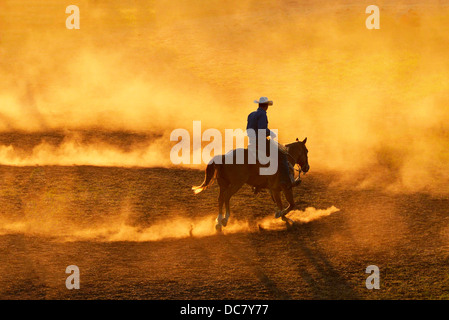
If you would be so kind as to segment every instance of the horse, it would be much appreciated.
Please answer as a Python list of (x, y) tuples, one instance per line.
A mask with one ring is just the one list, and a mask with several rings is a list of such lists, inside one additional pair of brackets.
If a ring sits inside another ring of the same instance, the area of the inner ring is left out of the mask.
[[(295, 208), (295, 204), (293, 195), (292, 188), (287, 188), (279, 183), (279, 174), (278, 169), (274, 175), (258, 175), (260, 164), (248, 164), (248, 149), (244, 149), (246, 161), (242, 164), (232, 163), (226, 163), (224, 160), (225, 155), (219, 155), (212, 158), (205, 170), (205, 177), (203, 183), (199, 186), (191, 187), (195, 194), (197, 194), (207, 189), (213, 182), (216, 178), (220, 189), (219, 193), (218, 202), (219, 211), (215, 228), (219, 232), (227, 225), (230, 215), (230, 199), (245, 183), (253, 187), (260, 188), (268, 188), (272, 198), (279, 210), (275, 213), (275, 218), (281, 217), (285, 222), (289, 220), (284, 216)], [(299, 174), (308, 172), (310, 168), (308, 161), (308, 151), (306, 147), (307, 137), (302, 142), (297, 138), (295, 142), (283, 146), (279, 144), (280, 153), (282, 149), (286, 153), (291, 169), (297, 164), (300, 167)], [(284, 209), (281, 198), (281, 192), (283, 192), (289, 205)], [(226, 214), (223, 219), (223, 204), (225, 204)], [(222, 157), (222, 161), (216, 161), (217, 157)], [(234, 157), (238, 149), (233, 149)]]

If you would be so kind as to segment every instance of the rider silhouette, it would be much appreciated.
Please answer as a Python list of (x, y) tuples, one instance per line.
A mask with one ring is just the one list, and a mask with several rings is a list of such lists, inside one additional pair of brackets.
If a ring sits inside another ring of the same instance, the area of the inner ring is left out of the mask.
[[(247, 129), (253, 129), (256, 134), (255, 138), (253, 138), (249, 134), (250, 144), (256, 144), (258, 135), (260, 129), (265, 130), (266, 132), (266, 137), (271, 136), (272, 139), (276, 137), (275, 133), (268, 129), (268, 123), (267, 112), (268, 106), (273, 105), (273, 101), (269, 101), (267, 97), (262, 97), (258, 100), (253, 101), (259, 105), (257, 110), (249, 114), (247, 121)], [(285, 153), (278, 149), (279, 163), (279, 168), (280, 184), (282, 188), (290, 189), (291, 188), (298, 185), (301, 181), (298, 177), (295, 181), (293, 173), (293, 170), (290, 170), (290, 166), (287, 159), (287, 155)], [(254, 193), (258, 193), (259, 189), (255, 187)]]

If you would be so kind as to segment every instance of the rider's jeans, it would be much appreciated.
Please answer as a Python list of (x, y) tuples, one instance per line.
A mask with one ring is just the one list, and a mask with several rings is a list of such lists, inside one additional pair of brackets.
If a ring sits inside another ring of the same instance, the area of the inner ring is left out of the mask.
[(292, 182), (291, 182), (289, 170), (289, 166), (287, 157), (288, 156), (281, 152), (279, 152), (279, 168), (280, 182), (281, 184), (285, 184), (286, 186), (290, 186)]

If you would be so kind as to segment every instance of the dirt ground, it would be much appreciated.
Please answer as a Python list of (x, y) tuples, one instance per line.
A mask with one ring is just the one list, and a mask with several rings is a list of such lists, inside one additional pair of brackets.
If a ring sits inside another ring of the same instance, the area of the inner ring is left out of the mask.
[[(300, 210), (310, 207), (324, 209), (334, 206), (341, 210), (311, 222), (299, 224), (293, 229), (282, 228), (259, 230), (257, 226), (264, 218), (273, 216), (275, 208), (267, 193), (255, 196), (247, 185), (231, 199), (232, 210), (230, 223), (222, 235), (213, 233), (213, 221), (217, 212), (217, 185), (194, 197), (190, 187), (202, 182), (203, 172), (198, 170), (151, 168), (117, 168), (82, 166), (13, 167), (1, 166), (0, 205), (2, 209), (2, 225), (0, 232), (0, 299), (447, 299), (449, 287), (449, 233), (448, 198), (419, 194), (390, 194), (373, 190), (359, 190), (337, 183), (338, 175), (312, 171), (303, 178), (303, 182), (294, 193)], [(369, 290), (365, 287), (366, 267), (374, 264), (380, 268), (380, 290)], [(65, 268), (70, 265), (79, 266), (81, 289), (67, 290)], [(209, 223), (200, 233), (196, 228), (201, 221)], [(238, 224), (245, 224), (244, 228), (233, 228)], [(190, 228), (190, 232), (184, 235), (185, 228)]]
[[(449, 237), (448, 142), (448, 26), (447, 1), (382, 1), (380, 30), (366, 29), (368, 3), (354, 0), (326, 1), (164, 1), (106, 0), (80, 1), (81, 30), (67, 30), (64, 23), (68, 17), (60, 0), (34, 1), (2, 0), (0, 14), (0, 100), (0, 299), (449, 299)], [(276, 101), (269, 114), (269, 129), (279, 128), (283, 143), (309, 137), (311, 171), (295, 191), (297, 225), (293, 229), (274, 223), (275, 206), (267, 193), (255, 196), (247, 185), (231, 199), (231, 219), (221, 235), (215, 232), (218, 190), (216, 185), (195, 196), (190, 188), (203, 182), (204, 171), (184, 168), (169, 168), (169, 137), (175, 128), (192, 128), (192, 121), (202, 120), (203, 129), (245, 128), (248, 113), (254, 111), (252, 101), (263, 94)], [(365, 285), (368, 265), (380, 267), (380, 290), (368, 290)], [(68, 291), (65, 284), (69, 265), (79, 266), (81, 289)], [(370, 172), (359, 172), (360, 180), (317, 169), (343, 167), (354, 170), (371, 166)], [(406, 182), (407, 190), (389, 191), (377, 182)], [(309, 212), (320, 213), (308, 222), (301, 218)], [(372, 181), (362, 189), (358, 187), (363, 180)]]

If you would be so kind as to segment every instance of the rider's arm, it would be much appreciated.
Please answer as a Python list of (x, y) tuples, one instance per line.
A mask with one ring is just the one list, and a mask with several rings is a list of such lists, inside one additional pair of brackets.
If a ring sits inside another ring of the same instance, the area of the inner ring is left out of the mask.
[(259, 116), (258, 121), (258, 129), (265, 129), (266, 131), (266, 135), (267, 137), (270, 136), (270, 132), (271, 132), (268, 128), (268, 122), (267, 115), (265, 113), (261, 113)]

